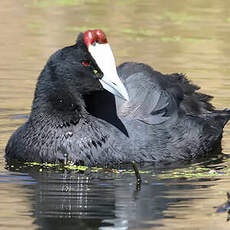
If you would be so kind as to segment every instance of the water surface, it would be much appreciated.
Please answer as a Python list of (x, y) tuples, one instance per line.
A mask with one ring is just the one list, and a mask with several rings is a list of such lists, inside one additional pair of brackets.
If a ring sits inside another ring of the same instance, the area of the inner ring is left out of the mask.
[[(91, 28), (102, 28), (107, 34), (118, 64), (127, 61), (145, 62), (164, 73), (186, 73), (191, 80), (202, 87), (202, 92), (215, 96), (213, 103), (218, 108), (230, 107), (230, 69), (229, 65), (230, 59), (229, 30), (230, 24), (229, 1), (205, 0), (184, 1), (178, 0), (174, 1), (122, 0), (113, 1), (105, 0), (27, 0), (15, 1), (1, 0), (0, 17), (0, 48), (1, 52), (0, 67), (0, 193), (1, 197), (0, 228), (5, 230), (16, 229), (128, 229), (229, 229), (229, 224), (226, 220), (228, 213), (216, 213), (215, 207), (226, 201), (226, 193), (229, 189), (230, 177), (228, 173), (230, 160), (204, 162), (199, 165), (185, 165), (183, 169), (156, 168), (154, 165), (142, 166), (146, 173), (142, 174), (143, 182), (141, 188), (137, 188), (134, 173), (77, 173), (76, 171), (43, 169), (35, 167), (6, 167), (4, 159), (4, 149), (8, 139), (14, 130), (25, 121), (27, 115), (30, 111), (36, 80), (47, 59), (55, 50), (74, 43), (79, 32)], [(226, 125), (223, 140), (223, 153), (230, 154), (230, 126)], [(206, 168), (201, 174), (198, 168)], [(181, 171), (187, 171), (187, 175), (182, 175)]]

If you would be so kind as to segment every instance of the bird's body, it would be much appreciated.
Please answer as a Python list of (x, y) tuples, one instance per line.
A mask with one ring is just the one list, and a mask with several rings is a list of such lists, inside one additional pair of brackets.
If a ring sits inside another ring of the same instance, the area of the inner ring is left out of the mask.
[[(215, 152), (220, 151), (223, 128), (230, 117), (229, 110), (216, 111), (210, 103), (211, 96), (195, 92), (199, 88), (188, 81), (185, 76), (179, 74), (163, 75), (145, 64), (131, 63), (124, 63), (117, 68), (118, 74), (128, 93), (129, 98), (128, 102), (102, 89), (97, 79), (87, 81), (87, 77), (76, 79), (71, 75), (76, 74), (86, 75), (88, 70), (73, 65), (86, 54), (87, 50), (77, 43), (75, 47), (63, 49), (52, 56), (39, 77), (31, 114), (27, 122), (18, 129), (12, 136), (6, 148), (6, 158), (25, 161), (48, 162), (60, 162), (68, 158), (68, 160), (77, 164), (94, 165), (105, 165), (136, 161), (136, 162), (190, 160), (208, 156)], [(73, 53), (78, 51), (84, 53), (79, 56), (73, 58)]]

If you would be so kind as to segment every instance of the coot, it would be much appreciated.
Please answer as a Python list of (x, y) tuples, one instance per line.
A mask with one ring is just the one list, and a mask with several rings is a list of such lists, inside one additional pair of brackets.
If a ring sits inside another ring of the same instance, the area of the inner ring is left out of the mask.
[(122, 163), (133, 161), (142, 162), (189, 160), (210, 156), (220, 150), (223, 128), (230, 117), (230, 110), (215, 110), (210, 102), (211, 97), (196, 91), (200, 88), (189, 82), (184, 75), (180, 74), (165, 75), (144, 64), (131, 62), (122, 64), (116, 69), (114, 58), (109, 44), (103, 30), (89, 30), (80, 34), (75, 45), (63, 48), (52, 55), (39, 76), (35, 92), (31, 113), (27, 121), (13, 133), (6, 147), (6, 160), (16, 159), (21, 161), (58, 163), (68, 160), (76, 164), (93, 165), (104, 165)]

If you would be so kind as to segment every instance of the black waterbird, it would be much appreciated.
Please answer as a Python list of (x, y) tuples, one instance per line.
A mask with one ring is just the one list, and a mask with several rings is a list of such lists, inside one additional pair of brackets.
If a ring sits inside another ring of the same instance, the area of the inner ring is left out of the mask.
[(5, 157), (9, 160), (16, 159), (20, 161), (45, 162), (56, 163), (68, 160), (76, 164), (93, 165), (105, 165), (129, 162), (154, 162), (165, 161), (190, 160), (209, 156), (221, 150), (221, 140), (224, 126), (230, 118), (230, 110), (215, 110), (210, 102), (211, 96), (197, 92), (199, 88), (187, 80), (183, 74), (173, 74), (165, 75), (144, 64), (131, 62), (122, 64), (116, 68), (113, 54), (103, 31), (99, 30), (90, 30), (79, 35), (76, 44), (57, 51), (50, 58), (39, 76), (35, 92), (31, 114), (26, 122), (14, 132), (7, 145)]

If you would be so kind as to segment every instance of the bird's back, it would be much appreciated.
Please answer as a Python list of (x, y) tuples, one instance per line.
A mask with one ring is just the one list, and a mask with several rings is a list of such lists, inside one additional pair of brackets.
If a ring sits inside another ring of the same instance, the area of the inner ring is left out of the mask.
[(143, 64), (131, 63), (124, 63), (118, 67), (118, 73), (128, 90), (130, 99), (127, 103), (117, 98), (117, 109), (119, 116), (126, 125), (127, 129), (131, 133), (135, 143), (144, 144), (139, 148), (147, 150), (144, 154), (145, 156), (148, 151), (153, 153), (148, 156), (154, 156), (157, 160), (166, 159), (193, 159), (208, 155), (208, 153), (220, 147), (223, 129), (224, 126), (230, 117), (230, 113), (228, 110), (216, 111), (210, 103), (211, 96), (196, 92), (199, 88), (187, 80), (185, 76), (180, 74), (164, 75)]
[[(209, 102), (213, 97), (209, 95), (197, 92), (200, 88), (200, 87), (192, 83), (187, 79), (185, 75), (176, 73), (170, 74), (163, 74), (153, 69), (149, 66), (145, 64), (132, 62), (122, 63), (118, 68), (118, 72), (120, 77), (128, 88), (127, 82), (133, 82), (134, 88), (138, 89), (140, 86), (138, 85), (141, 80), (142, 82), (142, 87), (145, 88), (145, 94), (154, 94), (150, 88), (151, 84), (152, 85), (159, 90), (163, 90), (169, 94), (175, 101), (185, 113), (190, 114), (197, 115), (208, 112), (214, 111), (214, 106)], [(135, 78), (139, 78), (139, 80), (133, 79)], [(132, 93), (132, 91), (128, 93)]]

